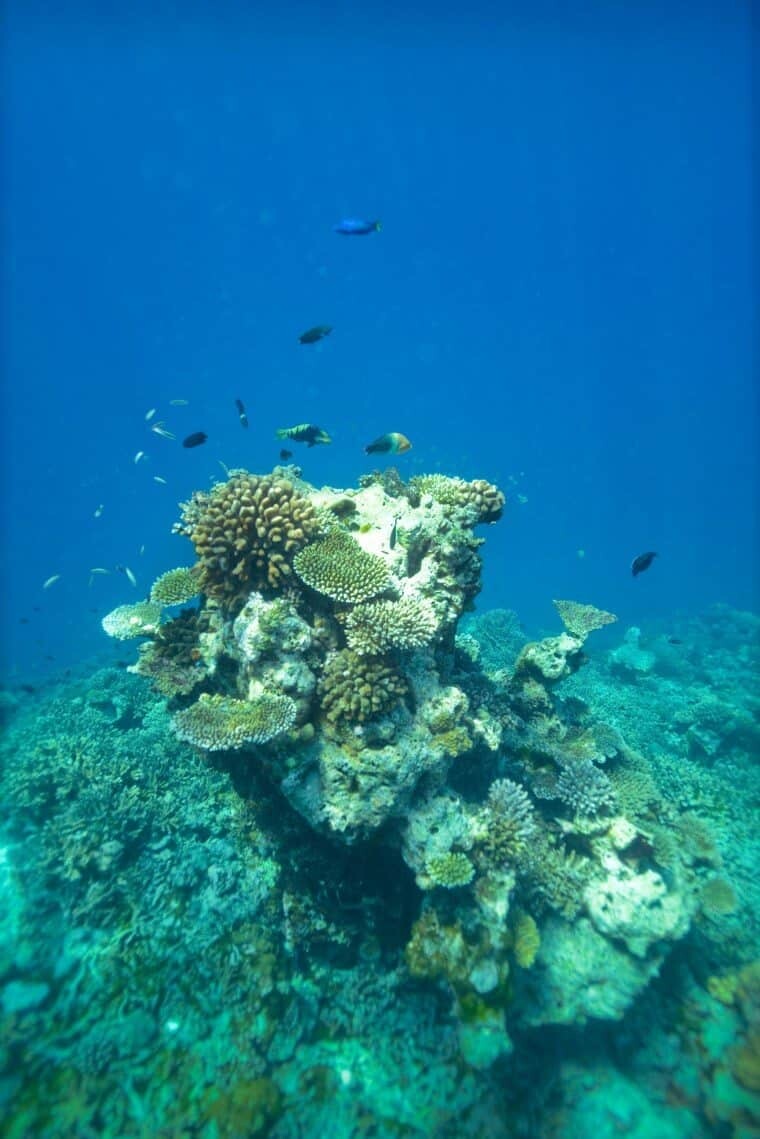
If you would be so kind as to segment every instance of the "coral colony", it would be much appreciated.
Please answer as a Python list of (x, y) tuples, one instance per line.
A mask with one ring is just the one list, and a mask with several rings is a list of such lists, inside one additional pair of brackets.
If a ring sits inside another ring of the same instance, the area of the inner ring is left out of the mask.
[[(145, 601), (119, 606), (102, 621), (111, 638), (141, 641), (129, 674), (100, 673), (72, 706), (54, 708), (31, 766), (7, 764), (6, 793), (40, 836), (29, 847), (26, 874), (56, 886), (64, 947), (57, 963), (34, 961), (2, 992), (5, 1009), (29, 1025), (57, 986), (80, 1030), (55, 1047), (28, 1029), (25, 1063), (37, 1080), (21, 1104), (48, 1103), (48, 1134), (65, 1134), (64, 1104), (76, 1097), (96, 1132), (105, 1111), (113, 1134), (130, 1133), (137, 1107), (166, 1135), (315, 1135), (329, 1114), (336, 1135), (359, 1135), (361, 1118), (387, 1119), (403, 1135), (511, 1135), (509, 1110), (535, 1111), (545, 1060), (532, 1069), (531, 1031), (581, 1031), (588, 1021), (618, 1022), (646, 997), (676, 944), (701, 923), (726, 921), (738, 906), (711, 832), (684, 792), (688, 755), (678, 778), (662, 776), (636, 746), (645, 713), (626, 731), (611, 701), (608, 721), (581, 681), (587, 637), (617, 618), (588, 604), (556, 600), (563, 631), (527, 645), (509, 615), (486, 614), (458, 627), (482, 585), (477, 528), (500, 520), (505, 496), (490, 483), (429, 474), (403, 482), (393, 470), (365, 477), (358, 489), (314, 488), (292, 466), (263, 476), (240, 470), (184, 504), (175, 530), (194, 550), (192, 564), (163, 573)], [(760, 980), (747, 963), (691, 999), (706, 1033), (710, 1016), (724, 1016), (737, 1045), (723, 1068), (696, 1055), (669, 1077), (670, 1103), (738, 1127), (748, 1115), (758, 1058), (750, 1025)], [(629, 636), (608, 665), (630, 676), (648, 663)], [(566, 1105), (572, 1105), (573, 1070), (563, 1068)], [(77, 992), (89, 992), (97, 975), (97, 996), (79, 1008)], [(524, 1057), (507, 1079), (497, 1075), (523, 1049)], [(669, 1117), (657, 1133), (674, 1138)], [(404, 1094), (392, 1091), (404, 1068)], [(158, 1102), (164, 1081), (174, 1094)]]

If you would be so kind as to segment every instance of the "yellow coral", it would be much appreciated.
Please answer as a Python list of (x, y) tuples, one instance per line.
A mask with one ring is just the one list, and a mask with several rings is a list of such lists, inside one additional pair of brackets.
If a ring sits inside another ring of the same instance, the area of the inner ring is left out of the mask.
[(535, 921), (529, 914), (522, 912), (518, 915), (513, 934), (513, 949), (516, 963), (522, 968), (529, 969), (534, 963), (540, 947), (540, 934)]
[(232, 750), (239, 749), (248, 744), (262, 744), (289, 730), (295, 721), (296, 705), (288, 696), (267, 693), (250, 702), (217, 695), (202, 694), (197, 702), (173, 716), (173, 727), (178, 738), (207, 751)]
[(158, 630), (161, 616), (161, 605), (150, 601), (121, 605), (107, 614), (102, 620), (102, 627), (109, 636), (120, 640), (131, 639), (142, 636), (155, 636)]
[(438, 622), (435, 613), (429, 602), (406, 598), (396, 601), (382, 600), (357, 605), (348, 615), (345, 622), (345, 631), (349, 647), (359, 654), (381, 654), (393, 649), (414, 649), (428, 644), (436, 634)]
[(196, 596), (200, 591), (197, 567), (179, 567), (163, 573), (153, 584), (150, 593), (150, 600), (163, 606), (183, 604)]

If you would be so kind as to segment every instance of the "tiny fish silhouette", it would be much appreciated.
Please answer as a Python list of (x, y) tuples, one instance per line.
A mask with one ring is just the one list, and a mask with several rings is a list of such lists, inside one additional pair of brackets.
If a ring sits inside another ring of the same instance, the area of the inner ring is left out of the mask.
[(654, 559), (658, 556), (656, 552), (649, 551), (636, 556), (631, 565), (631, 570), (634, 577), (648, 569), (651, 565)]
[(319, 325), (311, 328), (302, 333), (298, 339), (301, 344), (309, 344), (316, 343), (330, 334), (332, 330), (332, 326), (326, 325)]
[(182, 446), (185, 448), (193, 448), (202, 445), (207, 441), (208, 437), (206, 433), (201, 431), (197, 431), (187, 436), (183, 441)]
[(345, 218), (338, 222), (333, 228), (336, 233), (343, 235), (367, 235), (381, 230), (381, 224), (379, 220), (366, 220), (358, 218)]

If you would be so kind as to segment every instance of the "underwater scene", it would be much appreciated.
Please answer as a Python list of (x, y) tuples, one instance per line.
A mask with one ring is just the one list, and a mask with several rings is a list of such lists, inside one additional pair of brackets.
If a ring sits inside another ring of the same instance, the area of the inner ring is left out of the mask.
[(760, 572), (757, 537), (758, 419), (753, 354), (751, 7), (746, 3), (409, 3), (64, 5), (14, 0), (4, 7), (3, 514), (0, 663), (0, 1132), (3, 1139), (718, 1139), (760, 1138)]

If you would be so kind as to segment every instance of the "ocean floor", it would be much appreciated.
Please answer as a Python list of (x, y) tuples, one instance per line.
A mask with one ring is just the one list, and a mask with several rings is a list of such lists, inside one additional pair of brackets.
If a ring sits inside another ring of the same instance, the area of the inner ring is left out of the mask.
[(411, 823), (396, 814), (342, 842), (307, 821), (303, 787), (293, 791), (293, 774), (234, 750), (203, 751), (178, 738), (167, 699), (124, 668), (87, 669), (33, 693), (12, 685), (0, 691), (3, 722), (0, 875), (0, 1108), (5, 1139), (142, 1136), (163, 1139), (263, 1136), (302, 1139), (324, 1132), (339, 1139), (394, 1136), (697, 1139), (760, 1136), (760, 964), (758, 960), (759, 618), (718, 606), (658, 627), (611, 631), (608, 651), (585, 645), (586, 663), (544, 683), (525, 670), (525, 636), (511, 611), (465, 616), (449, 654), (447, 684), (466, 695), (473, 723), (448, 729), (446, 777), (433, 777)]

